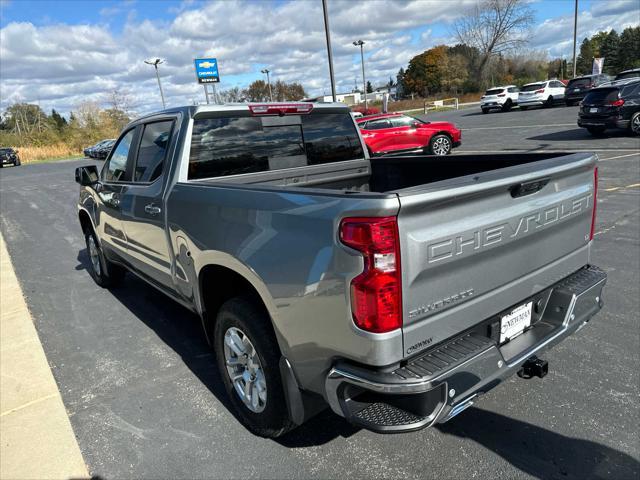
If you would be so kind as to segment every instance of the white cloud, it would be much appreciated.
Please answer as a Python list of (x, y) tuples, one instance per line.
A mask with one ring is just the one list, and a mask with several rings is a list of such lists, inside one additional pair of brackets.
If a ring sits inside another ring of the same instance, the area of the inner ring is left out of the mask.
[[(118, 15), (128, 13), (124, 26), (116, 35), (108, 24), (36, 26), (28, 21), (7, 24), (0, 32), (0, 107), (18, 100), (34, 102), (39, 100), (44, 108), (67, 112), (81, 101), (101, 99), (111, 88), (124, 88), (130, 92), (140, 113), (158, 108), (159, 98), (153, 69), (142, 62), (148, 57), (161, 57), (166, 61), (159, 69), (169, 105), (191, 104), (194, 99), (203, 100), (202, 87), (195, 83), (192, 58), (202, 56), (217, 56), (225, 89), (234, 86), (229, 76), (245, 84), (262, 76), (258, 71), (265, 65), (272, 71), (272, 79), (301, 82), (310, 93), (317, 94), (330, 91), (321, 2), (298, 1), (280, 2), (233, 0), (199, 4), (186, 0), (171, 12), (175, 17), (170, 21), (152, 21), (141, 17), (143, 9), (136, 14), (130, 2), (118, 3), (101, 13), (111, 21)], [(348, 91), (361, 79), (359, 49), (351, 44), (357, 38), (365, 41), (367, 78), (375, 84), (386, 82), (416, 54), (435, 45), (456, 43), (453, 38), (432, 33), (437, 25), (448, 25), (476, 0), (370, 0), (363, 2), (348, 0), (331, 0), (329, 8), (336, 78), (339, 91)], [(591, 10), (580, 14), (580, 38), (610, 26), (619, 29), (633, 22), (633, 2), (612, 0), (607, 2), (594, 2)], [(531, 45), (555, 54), (570, 51), (572, 15), (546, 21), (535, 29)]]

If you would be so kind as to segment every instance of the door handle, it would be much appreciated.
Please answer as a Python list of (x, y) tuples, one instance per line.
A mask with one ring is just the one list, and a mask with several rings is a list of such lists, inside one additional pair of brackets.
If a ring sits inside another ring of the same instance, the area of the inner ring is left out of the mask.
[(161, 208), (156, 206), (152, 203), (153, 204), (149, 204), (144, 207), (145, 212), (152, 215), (156, 215), (161, 213)]

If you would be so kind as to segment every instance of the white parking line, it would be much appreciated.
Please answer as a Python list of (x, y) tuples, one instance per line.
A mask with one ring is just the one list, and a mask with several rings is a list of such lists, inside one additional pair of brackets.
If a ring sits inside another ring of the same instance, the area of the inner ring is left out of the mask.
[(623, 158), (627, 157), (640, 155), (640, 152), (636, 152), (630, 154), (622, 155), (611, 157), (601, 159), (600, 161), (607, 161), (616, 159)]
[(483, 127), (463, 127), (463, 131), (474, 130), (487, 130), (506, 129), (529, 128), (548, 128), (559, 127), (572, 126), (576, 126), (576, 123), (571, 123), (569, 124), (563, 124), (541, 125), (531, 125), (509, 126)]

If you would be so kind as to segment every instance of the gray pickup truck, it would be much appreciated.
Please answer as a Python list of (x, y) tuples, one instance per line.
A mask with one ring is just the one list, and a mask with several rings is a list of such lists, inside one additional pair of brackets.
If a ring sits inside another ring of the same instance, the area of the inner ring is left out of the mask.
[(81, 186), (78, 206), (79, 220), (86, 239), (91, 274), (99, 286), (108, 287), (122, 279), (125, 268), (199, 315), (237, 417), (254, 433), (276, 438), (328, 406), (353, 424), (378, 432), (406, 432), (449, 420), (514, 373), (526, 378), (545, 375), (549, 365), (538, 354), (583, 327), (601, 308), (606, 274), (590, 262), (597, 189), (597, 157), (592, 154), (549, 154), (459, 155), (443, 158), (424, 155), (370, 158), (347, 107), (334, 104), (293, 103), (198, 106), (171, 109), (134, 120), (120, 135), (100, 173), (94, 165), (76, 169), (76, 180)]

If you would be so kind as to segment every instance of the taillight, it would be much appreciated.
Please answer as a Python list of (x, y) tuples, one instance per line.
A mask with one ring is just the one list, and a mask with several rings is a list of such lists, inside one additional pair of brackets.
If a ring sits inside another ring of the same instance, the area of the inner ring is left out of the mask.
[(612, 102), (610, 102), (610, 105), (615, 107), (619, 107), (624, 105), (625, 101), (624, 99), (619, 99)]
[(313, 104), (307, 103), (291, 103), (289, 104), (283, 103), (281, 104), (250, 104), (249, 107), (250, 112), (254, 115), (278, 115), (301, 114), (309, 114), (313, 108)]
[(503, 93), (501, 94), (496, 95), (499, 97), (504, 97), (507, 95)]
[(364, 258), (364, 271), (351, 281), (351, 302), (354, 324), (360, 328), (369, 332), (380, 333), (391, 331), (402, 327), (402, 308), (400, 258), (397, 217), (354, 217), (343, 219), (340, 226), (340, 239), (342, 243), (360, 252)]
[(594, 178), (593, 199), (592, 220), (591, 224), (590, 235), (590, 240), (593, 240), (595, 232), (596, 212), (597, 201), (598, 185), (598, 167), (595, 167), (594, 172)]
[(544, 93), (544, 89), (538, 89), (540, 90), (536, 90), (535, 93)]

